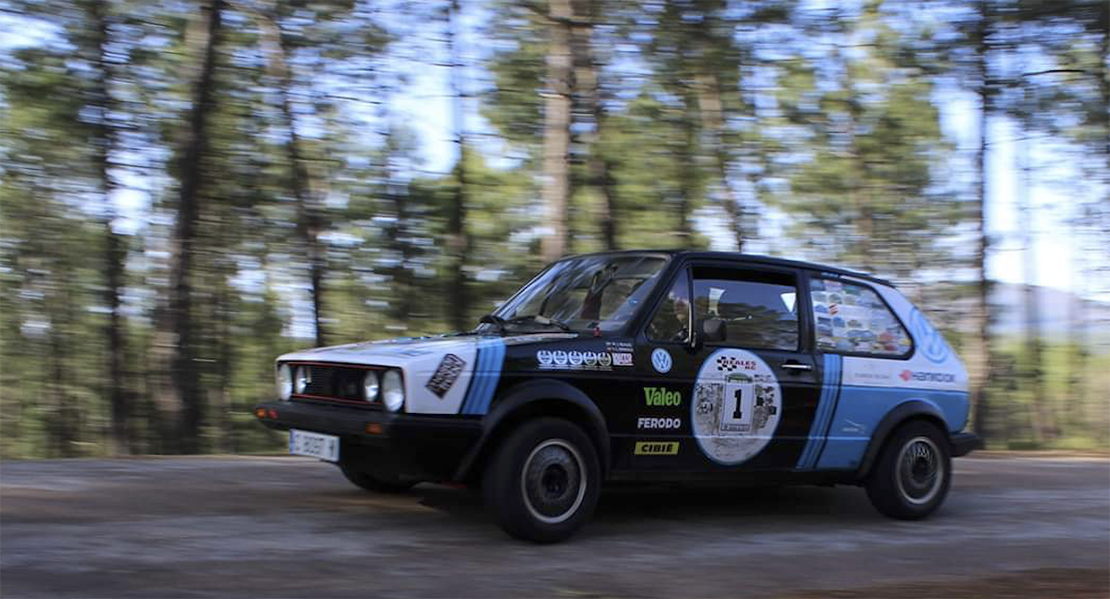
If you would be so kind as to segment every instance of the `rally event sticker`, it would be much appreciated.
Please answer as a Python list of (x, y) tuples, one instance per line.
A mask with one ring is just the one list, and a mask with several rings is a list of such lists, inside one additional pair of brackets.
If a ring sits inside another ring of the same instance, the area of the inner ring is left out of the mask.
[(753, 457), (763, 450), (771, 440), (778, 425), (782, 409), (782, 390), (772, 370), (761, 358), (751, 352), (737, 349), (721, 349), (710, 355), (702, 365), (697, 376), (691, 408), (691, 420), (693, 433), (701, 450), (709, 459), (724, 465), (737, 465)]

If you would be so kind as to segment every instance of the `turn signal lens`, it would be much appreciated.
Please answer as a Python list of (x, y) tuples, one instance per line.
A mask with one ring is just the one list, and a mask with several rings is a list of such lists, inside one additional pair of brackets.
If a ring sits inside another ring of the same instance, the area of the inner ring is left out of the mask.
[(255, 409), (255, 416), (259, 418), (265, 418), (266, 416), (266, 409), (260, 407)]

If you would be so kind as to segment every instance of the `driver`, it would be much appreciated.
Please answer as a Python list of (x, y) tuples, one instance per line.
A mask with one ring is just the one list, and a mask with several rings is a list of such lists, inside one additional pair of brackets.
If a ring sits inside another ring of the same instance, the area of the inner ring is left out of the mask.
[(663, 305), (650, 325), (652, 338), (661, 341), (684, 341), (688, 338), (690, 314), (690, 305), (688, 288), (684, 281), (680, 281), (670, 289)]

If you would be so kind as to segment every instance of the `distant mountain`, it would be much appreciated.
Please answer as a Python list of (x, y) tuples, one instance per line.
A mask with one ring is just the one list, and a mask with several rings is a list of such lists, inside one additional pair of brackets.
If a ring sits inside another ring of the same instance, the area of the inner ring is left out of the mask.
[[(1074, 327), (1073, 320), (1080, 319), (1083, 327), (1089, 328), (1087, 335), (1099, 334), (1104, 336), (1110, 333), (1110, 304), (1081, 298), (1071, 293), (1052, 288), (1035, 286), (1034, 290), (1038, 304), (1037, 324), (1044, 336), (1053, 338), (1067, 336)], [(994, 311), (994, 333), (1003, 335), (1024, 333), (1026, 326), (1024, 310), (1025, 285), (1006, 283), (994, 283), (991, 300)]]

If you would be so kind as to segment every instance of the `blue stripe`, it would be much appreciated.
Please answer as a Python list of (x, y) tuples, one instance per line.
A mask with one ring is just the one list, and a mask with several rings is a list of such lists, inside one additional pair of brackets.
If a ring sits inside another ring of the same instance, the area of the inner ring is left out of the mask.
[(503, 364), (503, 360), (505, 353), (505, 345), (499, 341), (487, 350), (488, 357), (486, 365), (486, 370), (484, 374), (484, 386), (482, 390), (482, 394), (478, 396), (479, 402), (476, 407), (476, 414), (485, 415), (488, 411), (498, 384)]
[(481, 371), (481, 365), (482, 353), (481, 347), (484, 342), (480, 340), (476, 347), (475, 362), (474, 370), (472, 371), (470, 380), (467, 391), (459, 411), (460, 414), (469, 414), (475, 393), (479, 383), (479, 374)]
[(842, 385), (842, 360), (840, 356), (835, 356), (835, 373), (832, 377), (832, 386), (834, 390), (831, 393), (832, 400), (825, 419), (826, 423), (820, 435), (820, 441), (812, 460), (811, 468), (816, 468), (824, 451), (830, 432), (841, 395)]
[(495, 390), (500, 377), (505, 351), (505, 346), (501, 338), (480, 340), (478, 344), (474, 370), (468, 390), (460, 410), (460, 414), (473, 415), (483, 415), (488, 411)]
[(474, 404), (482, 382), (482, 374), (484, 371), (483, 363), (486, 353), (483, 348), (486, 344), (485, 340), (479, 340), (476, 349), (476, 356), (474, 369), (472, 372), (471, 381), (467, 393), (460, 411), (463, 414), (472, 414)]
[(817, 460), (817, 455), (833, 413), (832, 405), (836, 395), (839, 379), (840, 356), (833, 354), (825, 354), (824, 358), (822, 386), (807, 442), (796, 465), (796, 469), (812, 469)]
[(475, 379), (474, 393), (468, 406), (467, 414), (476, 415), (481, 413), (480, 406), (488, 389), (488, 381), (490, 365), (490, 360), (492, 349), (488, 341), (483, 340), (479, 345), (478, 353), (479, 352), (474, 375)]

